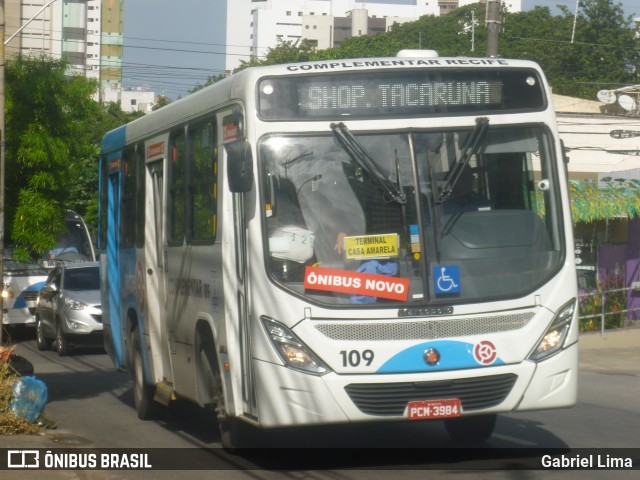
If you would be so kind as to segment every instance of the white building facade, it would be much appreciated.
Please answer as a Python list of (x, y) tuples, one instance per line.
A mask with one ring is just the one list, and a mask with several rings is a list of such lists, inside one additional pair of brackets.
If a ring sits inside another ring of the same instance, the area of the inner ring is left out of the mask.
[(100, 90), (96, 95), (97, 99), (113, 98), (115, 92), (117, 98), (122, 87), (122, 69), (124, 17), (123, 10), (124, 0), (5, 0), (6, 39), (11, 38), (6, 45), (6, 56), (43, 54), (55, 59), (63, 59), (69, 63), (70, 73), (78, 74), (98, 80), (100, 84)]
[(121, 109), (126, 112), (137, 112), (150, 113), (155, 105), (155, 96), (154, 92), (148, 91), (141, 89), (134, 89), (130, 90), (123, 90), (121, 93)]
[[(278, 41), (297, 41), (306, 38), (316, 44), (318, 49), (325, 49), (339, 45), (340, 41), (348, 37), (388, 31), (394, 23), (402, 23), (416, 20), (423, 15), (441, 15), (460, 7), (479, 2), (476, 0), (397, 0), (393, 3), (382, 0), (367, 1), (349, 0), (227, 0), (227, 26), (226, 43), (227, 47), (225, 69), (230, 72), (239, 65), (241, 60), (249, 60), (252, 56), (263, 57), (269, 49), (277, 45)], [(508, 0), (503, 2), (509, 11), (517, 12), (521, 10), (521, 0)]]

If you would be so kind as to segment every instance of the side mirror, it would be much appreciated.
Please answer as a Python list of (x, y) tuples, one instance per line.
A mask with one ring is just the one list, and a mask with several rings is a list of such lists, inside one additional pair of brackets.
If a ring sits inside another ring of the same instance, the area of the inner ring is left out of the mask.
[(248, 192), (252, 189), (253, 183), (253, 165), (251, 151), (250, 147), (246, 141), (237, 141), (236, 142), (225, 144), (224, 147), (227, 153), (227, 175), (230, 191), (234, 193)]

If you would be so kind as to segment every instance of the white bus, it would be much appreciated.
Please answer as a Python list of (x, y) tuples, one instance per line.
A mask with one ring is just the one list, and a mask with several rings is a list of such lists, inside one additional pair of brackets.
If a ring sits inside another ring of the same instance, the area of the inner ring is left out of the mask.
[(40, 264), (19, 262), (9, 259), (3, 259), (3, 287), (2, 291), (3, 301), (3, 315), (2, 324), (7, 327), (27, 326), (31, 327), (35, 326), (35, 309), (38, 295), (47, 278), (47, 272)]
[(39, 261), (45, 269), (50, 270), (59, 262), (70, 262), (93, 261), (97, 260), (93, 243), (89, 229), (82, 216), (75, 212), (70, 210), (65, 210), (64, 215), (65, 230), (56, 236), (56, 243), (50, 251), (42, 253)]
[(215, 408), (225, 447), (242, 446), (241, 421), (263, 429), (361, 422), (443, 420), (453, 440), (484, 441), (493, 433), (497, 413), (569, 407), (576, 402), (577, 370), (576, 278), (566, 168), (548, 85), (538, 65), (528, 61), (488, 58), (441, 58), (414, 52), (413, 56), (309, 62), (247, 69), (107, 134), (102, 142), (100, 242), (105, 345), (117, 368), (133, 372), (135, 406), (140, 418), (152, 417), (158, 404), (179, 397)]

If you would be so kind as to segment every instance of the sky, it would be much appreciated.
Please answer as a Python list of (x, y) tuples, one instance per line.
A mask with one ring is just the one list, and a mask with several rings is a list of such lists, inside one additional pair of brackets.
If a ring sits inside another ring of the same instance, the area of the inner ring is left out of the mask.
[(204, 84), (209, 76), (216, 75), (224, 71), (224, 56), (226, 5), (226, 0), (124, 0), (124, 41), (123, 64), (123, 84), (125, 88), (147, 87), (146, 89), (166, 96), (174, 100), (187, 94), (196, 84)]
[[(196, 85), (205, 83), (207, 78), (224, 72), (224, 56), (226, 9), (226, 0), (124, 0), (124, 27), (123, 84), (125, 88), (143, 88), (168, 97), (173, 100), (186, 95)], [(527, 10), (536, 5), (549, 7), (553, 14), (559, 14), (556, 5), (564, 5), (571, 11), (575, 11), (576, 0), (522, 0), (523, 10)], [(640, 0), (617, 0), (629, 15), (640, 16)], [(396, 0), (403, 4), (407, 0)]]

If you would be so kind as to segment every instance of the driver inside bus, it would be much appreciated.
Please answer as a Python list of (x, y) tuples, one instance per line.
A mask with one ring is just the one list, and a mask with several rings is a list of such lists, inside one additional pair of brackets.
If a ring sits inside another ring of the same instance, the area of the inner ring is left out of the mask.
[(467, 164), (460, 173), (459, 177), (453, 186), (451, 195), (442, 205), (444, 214), (451, 215), (464, 212), (474, 211), (491, 210), (491, 204), (487, 198), (476, 192), (474, 188), (475, 178), (472, 168)]
[(308, 229), (314, 232), (314, 249), (318, 263), (334, 263), (343, 261), (343, 253), (344, 237), (348, 235), (363, 235), (365, 230), (364, 217), (361, 205), (346, 177), (340, 156), (326, 162), (327, 168), (322, 173), (314, 176), (315, 182), (304, 183), (298, 193), (301, 209)]

